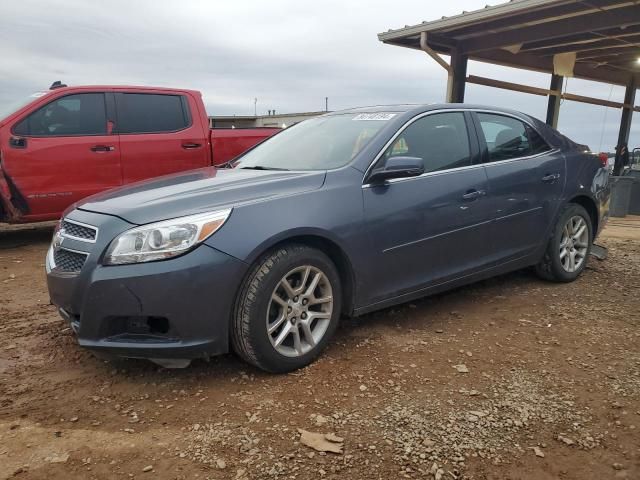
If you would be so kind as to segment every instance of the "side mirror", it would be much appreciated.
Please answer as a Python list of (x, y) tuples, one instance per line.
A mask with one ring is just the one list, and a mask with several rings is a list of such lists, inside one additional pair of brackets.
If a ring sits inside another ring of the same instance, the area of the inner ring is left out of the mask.
[(418, 176), (424, 173), (424, 160), (418, 157), (404, 156), (396, 156), (387, 159), (384, 166), (376, 168), (371, 172), (368, 178), (368, 183), (377, 184), (382, 183), (388, 179), (412, 177)]

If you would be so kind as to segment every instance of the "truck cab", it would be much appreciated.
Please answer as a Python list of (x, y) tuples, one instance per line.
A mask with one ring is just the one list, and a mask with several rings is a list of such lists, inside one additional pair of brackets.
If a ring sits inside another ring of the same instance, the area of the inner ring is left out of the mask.
[[(229, 159), (214, 160), (208, 119), (200, 92), (190, 90), (147, 87), (112, 86), (91, 86), (69, 87), (56, 82), (49, 91), (36, 93), (28, 104), (0, 120), (0, 220), (13, 223), (56, 220), (68, 206), (95, 193), (144, 179), (209, 166)], [(277, 129), (270, 129), (243, 141), (244, 150), (274, 133)], [(224, 152), (224, 138), (218, 140), (220, 150)]]

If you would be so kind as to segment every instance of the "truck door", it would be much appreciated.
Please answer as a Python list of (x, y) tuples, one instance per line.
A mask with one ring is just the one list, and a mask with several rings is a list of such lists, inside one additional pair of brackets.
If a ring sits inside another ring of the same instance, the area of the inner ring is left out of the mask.
[(210, 158), (208, 126), (201, 125), (197, 114), (186, 95), (157, 93), (125, 93), (115, 93), (117, 110), (117, 130), (120, 135), (123, 181), (126, 183), (176, 172), (199, 168), (210, 165)]
[(121, 185), (120, 154), (117, 135), (110, 134), (108, 95), (103, 92), (88, 92), (61, 96), (16, 121), (12, 128), (8, 144), (3, 147), (3, 168), (27, 209), (23, 220), (38, 221), (58, 218), (69, 205), (95, 193)]

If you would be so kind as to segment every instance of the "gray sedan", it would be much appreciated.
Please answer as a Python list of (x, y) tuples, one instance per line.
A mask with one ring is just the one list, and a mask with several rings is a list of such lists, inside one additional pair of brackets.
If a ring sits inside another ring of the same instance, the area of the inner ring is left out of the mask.
[(341, 316), (359, 315), (530, 265), (545, 279), (564, 282), (575, 280), (585, 268), (592, 243), (608, 217), (608, 174), (598, 157), (532, 117), (514, 111), (469, 105), (398, 106), (355, 109), (325, 115), (290, 127), (241, 156), (229, 169), (208, 168), (146, 181), (89, 198), (67, 211), (56, 230), (46, 261), (50, 298), (76, 333), (80, 345), (107, 356), (146, 358), (168, 367), (186, 366), (191, 360), (234, 351), (249, 363), (272, 372), (286, 372), (309, 364), (329, 342)]

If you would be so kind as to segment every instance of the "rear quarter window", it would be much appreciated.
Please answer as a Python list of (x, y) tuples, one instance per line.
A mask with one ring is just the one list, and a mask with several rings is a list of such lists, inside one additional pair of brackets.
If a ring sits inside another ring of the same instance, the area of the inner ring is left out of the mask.
[(173, 132), (187, 128), (191, 123), (188, 105), (185, 97), (181, 95), (157, 94), (120, 93), (116, 95), (117, 111), (117, 130), (119, 134), (153, 133)]
[(510, 116), (478, 112), (477, 116), (486, 144), (489, 156), (488, 161), (492, 162), (520, 158), (539, 154), (551, 149), (544, 139), (528, 124)]

